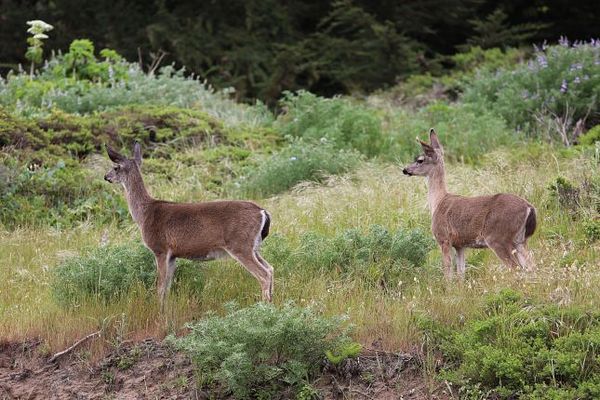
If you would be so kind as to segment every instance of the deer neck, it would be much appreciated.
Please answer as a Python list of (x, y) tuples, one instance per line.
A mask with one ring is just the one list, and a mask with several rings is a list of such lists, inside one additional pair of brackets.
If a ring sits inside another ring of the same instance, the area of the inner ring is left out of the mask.
[(130, 177), (127, 182), (123, 184), (130, 213), (135, 222), (140, 225), (145, 221), (145, 212), (148, 206), (153, 200), (147, 191), (144, 184), (143, 179), (139, 171), (135, 171)]
[(427, 182), (428, 188), (428, 203), (432, 216), (442, 200), (448, 193), (446, 188), (445, 177), (445, 172), (443, 163), (440, 163), (428, 176)]

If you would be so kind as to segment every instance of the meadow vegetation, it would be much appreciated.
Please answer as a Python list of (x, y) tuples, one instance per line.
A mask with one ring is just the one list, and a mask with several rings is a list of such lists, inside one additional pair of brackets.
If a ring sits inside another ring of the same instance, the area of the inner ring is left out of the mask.
[[(193, 355), (202, 385), (242, 398), (310, 393), (326, 354), (351, 356), (352, 340), (365, 347), (417, 353), (426, 379), (447, 379), (463, 397), (592, 398), (598, 395), (598, 351), (600, 286), (600, 146), (596, 96), (600, 93), (600, 43), (553, 45), (533, 52), (474, 49), (457, 57), (460, 68), (443, 78), (414, 77), (390, 90), (363, 99), (344, 97), (323, 98), (304, 91), (284, 94), (278, 114), (260, 105), (241, 105), (170, 66), (149, 75), (108, 49), (96, 55), (91, 41), (75, 41), (67, 54), (53, 56), (37, 74), (15, 73), (0, 82), (0, 338), (14, 340), (40, 336), (55, 351), (92, 332), (101, 329), (103, 339), (90, 344), (95, 357), (118, 340), (171, 335), (169, 342)], [(101, 180), (110, 167), (102, 145), (106, 142), (128, 153), (136, 140), (144, 144), (142, 173), (152, 196), (175, 201), (196, 201), (223, 198), (253, 198), (273, 214), (272, 233), (265, 241), (263, 255), (275, 267), (275, 306), (257, 304), (259, 293), (255, 280), (232, 260), (204, 263), (181, 260), (166, 312), (160, 315), (154, 289), (155, 267), (126, 208), (122, 189)], [(435, 126), (446, 149), (448, 186), (452, 192), (469, 195), (511, 192), (527, 198), (538, 209), (538, 229), (530, 243), (538, 269), (534, 272), (507, 271), (489, 250), (468, 251), (465, 282), (444, 282), (439, 251), (432, 240), (424, 181), (402, 177), (401, 168), (419, 152), (414, 137)], [(414, 89), (420, 98), (407, 101)]]

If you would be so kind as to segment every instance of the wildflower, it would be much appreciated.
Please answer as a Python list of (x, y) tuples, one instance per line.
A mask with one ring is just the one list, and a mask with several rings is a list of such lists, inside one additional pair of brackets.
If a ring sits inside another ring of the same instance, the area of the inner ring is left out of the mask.
[(566, 36), (561, 36), (559, 39), (559, 44), (562, 46), (567, 47), (569, 46), (569, 42)]
[(297, 159), (297, 157), (293, 156), (291, 157), (290, 158), (291, 161), (296, 161)]
[(576, 76), (573, 82), (576, 84), (580, 83), (580, 79), (577, 75), (577, 78)]
[(567, 81), (563, 79), (562, 84), (561, 82), (560, 92), (562, 93), (566, 93), (568, 89)]
[(25, 23), (31, 27), (26, 31), (29, 33), (34, 33), (39, 31), (43, 32), (44, 31), (49, 31), (53, 29), (53, 26), (41, 20), (30, 20)]
[(570, 73), (571, 72), (578, 70), (581, 70), (583, 67), (584, 66), (580, 63), (575, 63), (577, 64), (572, 64), (569, 69)]
[(546, 68), (548, 65), (546, 57), (543, 55), (538, 55), (537, 58), (537, 60), (539, 64), (542, 68)]

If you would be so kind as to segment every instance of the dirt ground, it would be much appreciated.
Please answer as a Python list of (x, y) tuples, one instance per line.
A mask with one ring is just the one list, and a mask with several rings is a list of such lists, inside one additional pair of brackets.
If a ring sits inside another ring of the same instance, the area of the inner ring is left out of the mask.
[[(90, 362), (84, 345), (53, 362), (49, 362), (50, 356), (44, 355), (42, 342), (33, 340), (21, 343), (0, 343), (0, 399), (205, 399), (214, 398), (216, 394), (197, 389), (192, 364), (188, 357), (153, 339), (148, 339), (135, 343), (126, 343), (96, 362)], [(432, 383), (424, 377), (415, 358), (406, 354), (388, 353), (370, 350), (351, 360), (346, 360), (340, 367), (326, 366), (323, 376), (314, 384), (323, 399), (375, 399), (380, 400), (403, 399), (449, 399), (446, 386), (438, 382)]]

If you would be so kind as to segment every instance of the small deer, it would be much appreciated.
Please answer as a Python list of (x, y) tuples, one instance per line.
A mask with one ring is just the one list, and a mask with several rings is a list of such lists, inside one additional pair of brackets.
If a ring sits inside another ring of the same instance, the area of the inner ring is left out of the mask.
[(536, 210), (529, 202), (515, 195), (503, 193), (486, 196), (466, 197), (448, 193), (445, 182), (444, 152), (435, 130), (430, 129), (430, 144), (417, 139), (422, 147), (424, 154), (417, 157), (414, 162), (402, 170), (404, 174), (410, 176), (426, 176), (428, 185), (428, 202), (432, 217), (432, 228), (433, 234), (441, 249), (446, 278), (452, 278), (454, 273), (452, 267), (451, 248), (454, 247), (456, 254), (455, 262), (459, 277), (464, 279), (465, 267), (465, 248), (491, 248), (504, 264), (512, 268), (518, 265), (525, 269), (532, 267), (531, 258), (526, 247), (526, 242), (536, 229)]
[(115, 165), (103, 178), (110, 183), (121, 183), (124, 187), (130, 214), (141, 230), (142, 238), (146, 246), (154, 253), (158, 272), (157, 289), (162, 311), (171, 284), (176, 265), (175, 258), (182, 258), (206, 261), (229, 255), (243, 265), (260, 283), (263, 301), (272, 301), (274, 269), (259, 255), (259, 247), (269, 232), (271, 218), (268, 212), (251, 201), (218, 201), (191, 203), (179, 203), (157, 200), (150, 196), (145, 187), (140, 170), (142, 162), (141, 146), (136, 142), (133, 152), (133, 159), (128, 159), (107, 145), (108, 156)]

